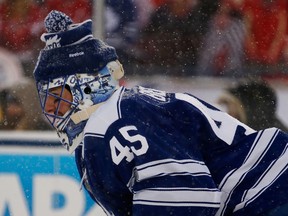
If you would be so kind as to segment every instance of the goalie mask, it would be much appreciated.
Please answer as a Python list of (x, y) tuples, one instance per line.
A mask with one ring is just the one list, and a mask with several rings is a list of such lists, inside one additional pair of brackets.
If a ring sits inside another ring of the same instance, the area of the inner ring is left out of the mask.
[(107, 45), (103, 42), (93, 37), (91, 29), (92, 27), (92, 21), (88, 20), (78, 24), (73, 24), (72, 20), (62, 12), (56, 11), (51, 11), (45, 19), (45, 26), (48, 32), (43, 34), (40, 38), (46, 43), (46, 47), (41, 51), (34, 71), (34, 75), (42, 109), (44, 114), (53, 127), (56, 129), (61, 142), (70, 153), (74, 151), (83, 139), (83, 130), (89, 117), (101, 103), (107, 100), (119, 86), (119, 80), (124, 74), (123, 68), (119, 61), (114, 48)]

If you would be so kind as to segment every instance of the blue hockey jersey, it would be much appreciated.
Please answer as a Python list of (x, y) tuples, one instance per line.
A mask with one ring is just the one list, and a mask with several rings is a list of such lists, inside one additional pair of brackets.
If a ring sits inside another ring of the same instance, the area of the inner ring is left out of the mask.
[(288, 199), (287, 189), (287, 165), (288, 157), (287, 150), (288, 136), (277, 129), (273, 128), (257, 132), (232, 117), (201, 100), (189, 94), (177, 93), (167, 93), (163, 91), (138, 86), (131, 89), (121, 87), (111, 97), (92, 114), (86, 125), (84, 132), (84, 144), (76, 149), (75, 156), (79, 171), (84, 180), (85, 187), (95, 201), (106, 211), (107, 215), (150, 215), (232, 215), (257, 215), (287, 203)]

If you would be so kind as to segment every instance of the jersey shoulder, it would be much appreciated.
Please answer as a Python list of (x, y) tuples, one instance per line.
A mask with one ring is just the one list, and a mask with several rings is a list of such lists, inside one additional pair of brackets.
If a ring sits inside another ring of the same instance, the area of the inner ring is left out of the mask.
[(124, 87), (121, 87), (105, 102), (97, 108), (95, 112), (91, 115), (88, 121), (84, 130), (84, 133), (94, 133), (104, 135), (110, 125), (121, 117), (119, 107), (120, 101), (123, 93), (125, 89)]
[(141, 94), (139, 92), (139, 88), (137, 87), (130, 89), (124, 87), (120, 87), (109, 99), (99, 106), (96, 110), (90, 117), (88, 121), (84, 130), (84, 133), (91, 133), (95, 134), (104, 135), (108, 129), (111, 124), (118, 120), (122, 118), (122, 115), (127, 115), (135, 109), (133, 109), (140, 100), (139, 99)]
[(148, 88), (140, 86), (136, 86), (130, 89), (123, 87), (120, 88), (105, 102), (91, 115), (86, 125), (85, 129), (85, 133), (95, 133), (99, 134), (104, 135), (111, 124), (120, 119), (124, 116), (125, 117), (132, 115), (136, 113), (141, 113), (141, 109), (148, 106), (150, 110), (154, 108), (158, 105), (168, 103), (175, 98), (173, 93), (166, 93), (165, 91)]

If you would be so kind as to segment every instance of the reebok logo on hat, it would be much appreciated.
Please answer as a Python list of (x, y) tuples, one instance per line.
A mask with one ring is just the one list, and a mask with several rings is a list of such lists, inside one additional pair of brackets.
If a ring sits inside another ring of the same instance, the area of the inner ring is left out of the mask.
[(78, 52), (70, 54), (69, 53), (69, 58), (71, 58), (79, 56), (84, 55), (84, 54), (83, 50), (82, 52)]

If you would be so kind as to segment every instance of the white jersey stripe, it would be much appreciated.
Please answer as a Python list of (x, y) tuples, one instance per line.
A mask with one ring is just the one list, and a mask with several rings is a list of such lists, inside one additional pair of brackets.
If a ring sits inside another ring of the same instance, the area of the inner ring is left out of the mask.
[(140, 169), (139, 170), (137, 166), (136, 168), (137, 176), (137, 181), (142, 181), (142, 180), (151, 178), (157, 176), (161, 176), (175, 174), (180, 173), (178, 174), (184, 173), (196, 175), (209, 175), (210, 177), (210, 173), (208, 169), (205, 165), (197, 163), (193, 161), (186, 162), (178, 161), (169, 161), (171, 162), (162, 163), (152, 166)]
[(88, 133), (87, 133), (83, 136), (88, 137), (93, 137), (104, 138), (104, 135), (100, 134)]
[(120, 103), (122, 99), (123, 94), (125, 90), (125, 88), (124, 87), (120, 87), (120, 92), (119, 97), (117, 101), (117, 110), (119, 118), (122, 118), (122, 115), (120, 105), (122, 103)]
[(134, 185), (135, 181), (139, 182), (150, 178), (168, 175), (172, 176), (179, 175), (188, 175), (199, 176), (203, 175), (210, 176), (210, 171), (202, 161), (198, 161), (189, 159), (182, 160), (168, 159), (163, 159), (165, 160), (160, 160), (154, 161), (140, 165), (135, 167), (132, 175), (127, 185), (130, 190), (131, 190)]
[(174, 163), (172, 162), (179, 163), (198, 163), (204, 165), (204, 162), (203, 161), (199, 161), (191, 159), (187, 159), (179, 160), (168, 158), (169, 159), (165, 159), (153, 161), (137, 166), (137, 169), (140, 170), (147, 167), (156, 165), (160, 164), (169, 163)]
[(251, 202), (261, 195), (262, 192), (276, 181), (277, 179), (287, 168), (288, 167), (286, 162), (288, 161), (288, 150), (287, 152), (288, 147), (286, 146), (281, 156), (271, 164), (263, 175), (258, 182), (256, 182), (254, 186), (246, 192), (242, 199), (244, 201), (240, 203), (236, 206), (234, 211), (236, 211), (244, 207)]
[(253, 144), (252, 148), (244, 162), (240, 168), (236, 169), (231, 173), (231, 172), (225, 177), (223, 179), (219, 187), (224, 192), (222, 195), (222, 200), (220, 208), (217, 213), (216, 215), (222, 215), (225, 210), (227, 204), (232, 194), (237, 187), (243, 180), (248, 173), (259, 164), (260, 161), (268, 150), (279, 131), (275, 128), (265, 130), (263, 133), (259, 133), (255, 139), (256, 140)]
[(218, 208), (220, 204), (220, 197), (221, 193), (217, 190), (213, 189), (212, 190), (206, 189), (176, 188), (154, 188), (152, 189), (147, 189), (139, 191), (134, 194), (133, 200), (133, 204), (151, 205), (158, 206), (192, 206), (211, 207)]

